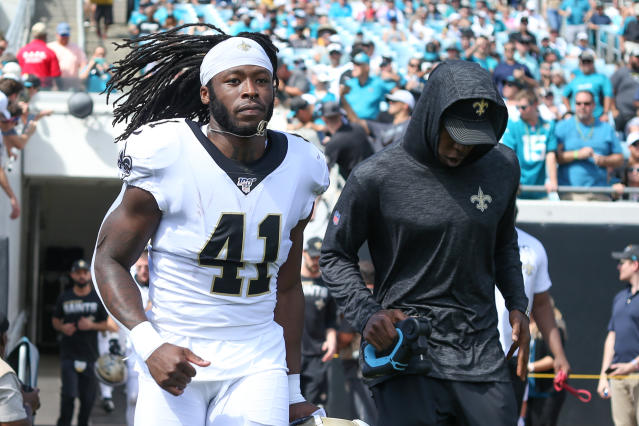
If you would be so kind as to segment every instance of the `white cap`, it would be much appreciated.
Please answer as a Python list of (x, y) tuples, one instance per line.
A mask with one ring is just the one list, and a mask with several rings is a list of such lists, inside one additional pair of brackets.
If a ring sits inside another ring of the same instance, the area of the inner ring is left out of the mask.
[(577, 35), (577, 40), (587, 40), (588, 38), (587, 34), (584, 32), (579, 32)]
[(31, 35), (32, 37), (36, 37), (44, 35), (46, 35), (46, 24), (45, 24), (41, 22), (37, 22), (32, 26), (31, 31)]
[(330, 44), (331, 43), (335, 43), (339, 44), (341, 43), (341, 39), (340, 35), (336, 34), (334, 34), (329, 37)]
[(11, 119), (11, 115), (8, 110), (7, 108), (8, 108), (9, 101), (6, 95), (1, 91), (0, 92), (0, 114), (2, 114), (7, 120)]
[(21, 76), (22, 72), (21, 68), (18, 63), (14, 62), (7, 62), (3, 67), (1, 71), (1, 78), (11, 78), (15, 80), (21, 81)]
[(330, 82), (332, 79), (330, 75), (326, 72), (320, 72), (316, 74), (316, 76), (319, 82)]
[(330, 54), (330, 52), (335, 51), (342, 53), (342, 46), (338, 43), (331, 43), (327, 46), (327, 50)]
[(305, 93), (300, 96), (300, 97), (310, 105), (315, 105), (316, 101), (317, 103), (317, 98), (313, 95), (309, 93)]
[(395, 101), (403, 103), (409, 106), (411, 110), (414, 109), (415, 104), (415, 100), (413, 95), (409, 91), (405, 90), (398, 90), (390, 94), (386, 95), (386, 99), (391, 101)]
[(639, 141), (639, 132), (631, 132), (628, 136), (626, 140), (626, 142), (628, 146), (633, 144), (638, 141)]

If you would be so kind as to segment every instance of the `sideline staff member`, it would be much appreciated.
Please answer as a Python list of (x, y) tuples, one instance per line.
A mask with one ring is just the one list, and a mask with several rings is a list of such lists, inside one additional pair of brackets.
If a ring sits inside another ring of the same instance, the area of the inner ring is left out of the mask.
[[(363, 338), (380, 351), (390, 346), (396, 334), (393, 324), (409, 315), (424, 317), (433, 325), (425, 360), (432, 365), (427, 373), (413, 374), (422, 370), (416, 357), (410, 360), (406, 373), (372, 382), (372, 390), (382, 424), (443, 424), (504, 425), (517, 423), (516, 404), (499, 339), (494, 301), (495, 282), (505, 298), (513, 331), (514, 346), (519, 345), (521, 354), (517, 375), (525, 379), (529, 340), (526, 296), (524, 292), (515, 228), (515, 197), (519, 182), (519, 167), (513, 151), (497, 142), (506, 128), (507, 110), (488, 73), (475, 63), (448, 60), (439, 65), (431, 75), (411, 119), (403, 141), (364, 162), (353, 171), (337, 203), (325, 237), (320, 263), (325, 281), (350, 323), (363, 332)], [(366, 288), (359, 272), (357, 252), (365, 240), (368, 244), (377, 275), (373, 294)]]
[(79, 398), (80, 406), (77, 422), (79, 426), (88, 426), (90, 416), (97, 393), (97, 379), (94, 372), (94, 364), (98, 357), (97, 332), (107, 330), (107, 313), (91, 283), (91, 274), (89, 270), (89, 264), (84, 260), (75, 260), (71, 268), (70, 277), (74, 285), (59, 295), (52, 318), (52, 324), (54, 329), (62, 334), (60, 342), (60, 354), (62, 387), (60, 401), (60, 416), (57, 422), (57, 426), (70, 426), (73, 416), (75, 399)]

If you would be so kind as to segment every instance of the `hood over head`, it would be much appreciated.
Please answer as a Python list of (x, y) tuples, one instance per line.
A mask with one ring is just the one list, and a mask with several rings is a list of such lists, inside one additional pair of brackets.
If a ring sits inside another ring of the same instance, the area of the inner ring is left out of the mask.
[(507, 109), (489, 73), (476, 63), (459, 60), (453, 60), (440, 63), (430, 75), (412, 115), (402, 142), (404, 149), (419, 162), (432, 166), (446, 167), (438, 159), (438, 148), (440, 132), (444, 125), (453, 139), (460, 144), (473, 145), (473, 149), (462, 165), (475, 161), (496, 146), (505, 131), (508, 119)]

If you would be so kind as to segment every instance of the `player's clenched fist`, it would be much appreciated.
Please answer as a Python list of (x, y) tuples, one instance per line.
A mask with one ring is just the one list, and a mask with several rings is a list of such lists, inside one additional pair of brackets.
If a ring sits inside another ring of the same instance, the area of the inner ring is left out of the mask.
[(168, 343), (164, 343), (153, 352), (146, 361), (146, 363), (153, 378), (160, 387), (173, 395), (178, 396), (182, 394), (186, 386), (196, 374), (196, 371), (190, 363), (203, 367), (210, 365), (209, 361), (204, 360), (186, 348), (173, 345)]

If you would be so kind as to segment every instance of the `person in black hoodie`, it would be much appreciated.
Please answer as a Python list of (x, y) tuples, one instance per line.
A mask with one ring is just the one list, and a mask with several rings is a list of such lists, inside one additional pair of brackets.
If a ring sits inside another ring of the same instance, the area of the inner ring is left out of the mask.
[[(426, 424), (513, 425), (517, 421), (516, 405), (503, 352), (500, 348), (494, 297), (495, 282), (504, 296), (513, 330), (513, 349), (520, 347), (518, 377), (525, 379), (529, 340), (527, 309), (515, 230), (515, 202), (519, 179), (519, 165), (514, 152), (498, 142), (507, 125), (507, 110), (488, 72), (476, 64), (463, 61), (447, 61), (439, 65), (432, 73), (419, 100), (402, 141), (363, 162), (353, 170), (336, 205), (325, 236), (320, 263), (324, 280), (347, 319), (379, 353), (392, 346), (397, 335), (394, 324), (408, 316), (420, 316), (430, 322), (432, 328), (425, 357), (413, 356), (404, 372), (376, 379), (369, 383), (379, 412), (379, 424), (421, 425)], [(373, 294), (366, 288), (358, 269), (358, 250), (366, 240), (376, 272)]]

